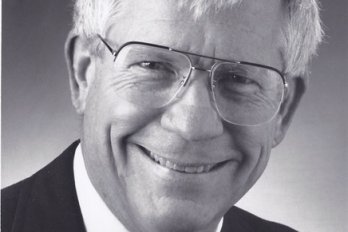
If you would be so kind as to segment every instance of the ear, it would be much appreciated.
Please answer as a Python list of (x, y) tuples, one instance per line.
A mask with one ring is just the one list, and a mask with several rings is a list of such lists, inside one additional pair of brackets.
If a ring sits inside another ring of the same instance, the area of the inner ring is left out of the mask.
[(273, 143), (273, 147), (277, 146), (283, 139), (289, 127), (294, 114), (306, 89), (307, 85), (307, 76), (300, 76), (288, 78), (287, 83), (288, 81), (288, 86), (284, 94), (284, 98), (278, 114), (276, 120), (276, 130), (274, 136)]
[(65, 56), (68, 68), (69, 74), (69, 80), (71, 95), (72, 103), (75, 109), (78, 114), (83, 114), (85, 108), (88, 92), (94, 78), (95, 74), (94, 63), (86, 41), (82, 38), (70, 32), (67, 38), (65, 45)]

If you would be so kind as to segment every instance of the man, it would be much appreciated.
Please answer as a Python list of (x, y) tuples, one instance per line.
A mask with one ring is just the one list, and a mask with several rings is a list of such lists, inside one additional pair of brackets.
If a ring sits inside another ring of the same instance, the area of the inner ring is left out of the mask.
[(289, 1), (270, 0), (214, 1), (161, 1), (149, 0), (109, 1), (77, 0), (75, 6), (74, 27), (67, 40), (66, 54), (69, 71), (72, 102), (81, 119), (81, 141), (73, 144), (59, 157), (46, 167), (26, 180), (5, 189), (2, 194), (2, 231), (142, 231), (146, 232), (169, 231), (294, 231), (288, 227), (261, 219), (233, 206), (253, 185), (263, 172), (269, 158), (271, 149), (279, 144), (283, 138), (306, 85), (307, 64), (321, 39), (321, 32), (317, 2), (313, 0)]

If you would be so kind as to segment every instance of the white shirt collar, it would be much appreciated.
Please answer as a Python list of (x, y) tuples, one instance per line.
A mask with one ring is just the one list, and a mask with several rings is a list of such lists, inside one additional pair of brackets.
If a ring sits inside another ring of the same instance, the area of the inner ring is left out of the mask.
[(82, 215), (85, 225), (87, 232), (101, 232), (99, 231), (108, 232), (129, 232), (118, 219), (114, 215), (107, 206), (95, 189), (90, 180), (87, 173), (83, 158), (80, 143), (75, 151), (74, 164), (74, 174), (77, 196), (81, 210)]
[[(80, 143), (76, 149), (73, 166), (75, 183), (76, 190), (79, 203), (82, 215), (85, 225), (87, 232), (101, 232), (99, 231), (108, 232), (129, 232), (124, 226), (110, 210), (97, 192), (90, 180), (88, 176), (84, 162)], [(222, 227), (223, 221), (223, 217), (219, 223), (216, 232), (220, 232)]]

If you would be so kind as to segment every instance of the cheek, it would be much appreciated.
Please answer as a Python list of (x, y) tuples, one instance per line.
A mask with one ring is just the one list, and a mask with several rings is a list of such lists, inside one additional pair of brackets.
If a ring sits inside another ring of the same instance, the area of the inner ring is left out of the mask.
[(275, 126), (273, 122), (262, 125), (256, 126), (228, 126), (226, 127), (232, 139), (234, 146), (238, 148), (241, 152), (247, 156), (246, 158), (256, 158), (261, 155), (260, 151), (265, 150), (269, 151), (271, 148), (275, 130)]
[(272, 143), (274, 132), (274, 128), (273, 124), (266, 124), (261, 126), (247, 127), (242, 127), (230, 126), (229, 130), (233, 141), (233, 145), (243, 154), (242, 163), (240, 167), (240, 175), (242, 180), (245, 184), (247, 189), (253, 185), (263, 172), (266, 166), (269, 159)]
[(108, 82), (108, 79), (103, 77), (95, 80), (89, 91), (86, 103), (86, 106), (83, 118), (83, 123), (84, 131), (83, 139), (86, 140), (86, 144), (94, 144), (87, 149), (91, 149), (96, 156), (100, 156), (99, 159), (104, 160), (108, 163), (111, 156), (116, 156), (112, 154), (123, 154), (124, 140), (129, 136), (144, 126), (156, 117), (157, 112), (146, 109), (143, 109), (119, 97), (114, 87), (111, 82)]
[(105, 75), (101, 78), (98, 78), (90, 89), (87, 99), (85, 118), (91, 119), (91, 124), (97, 127), (100, 126), (105, 126), (109, 127), (115, 125), (121, 129), (119, 130), (131, 130), (140, 126), (145, 121), (152, 117), (156, 112), (146, 109), (127, 101), (123, 94), (125, 87), (119, 82), (114, 81), (116, 78), (109, 77)]

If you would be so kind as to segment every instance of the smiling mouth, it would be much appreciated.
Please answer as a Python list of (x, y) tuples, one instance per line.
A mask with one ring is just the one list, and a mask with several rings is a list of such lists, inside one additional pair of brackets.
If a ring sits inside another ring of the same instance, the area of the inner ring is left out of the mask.
[(229, 161), (218, 162), (220, 163), (206, 164), (190, 164), (176, 163), (165, 158), (153, 152), (148, 150), (141, 146), (140, 147), (144, 152), (147, 156), (149, 158), (154, 162), (158, 164), (163, 167), (167, 168), (174, 171), (189, 174), (198, 174), (210, 172), (219, 168), (228, 162)]

